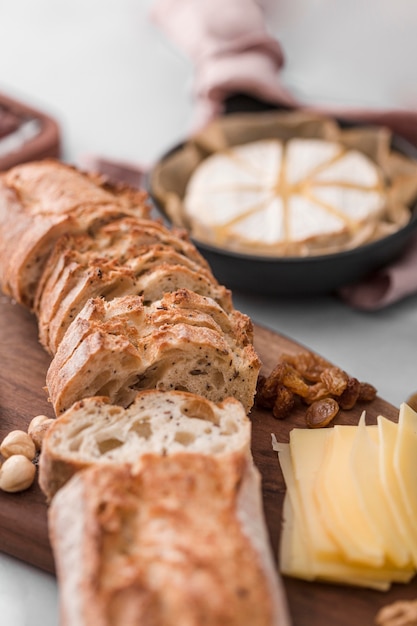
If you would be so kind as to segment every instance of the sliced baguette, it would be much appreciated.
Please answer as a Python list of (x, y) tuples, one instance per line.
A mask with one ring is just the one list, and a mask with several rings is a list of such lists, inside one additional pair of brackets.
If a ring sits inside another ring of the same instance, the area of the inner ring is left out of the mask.
[[(196, 288), (197, 292), (213, 297), (228, 310), (232, 308), (230, 291), (220, 286), (208, 268), (205, 261), (188, 241), (169, 232), (157, 222), (151, 223), (147, 220), (137, 220), (126, 218), (103, 227), (92, 235), (74, 236), (64, 236), (56, 244), (38, 287), (34, 307), (38, 320), (40, 342), (51, 355), (55, 353), (69, 325), (88, 299), (100, 296), (108, 299), (125, 294), (142, 294), (147, 301), (161, 298), (164, 292), (184, 287)], [(157, 269), (159, 274), (153, 275)]]
[[(250, 454), (250, 424), (241, 405), (231, 398), (218, 406), (185, 392), (139, 392), (135, 404), (126, 411), (108, 404), (102, 399), (90, 399), (74, 407), (51, 427), (40, 458), (43, 463), (52, 446), (75, 473), (55, 494), (49, 508), (49, 529), (59, 583), (61, 623), (67, 626), (135, 626), (140, 623), (155, 626), (194, 626), (227, 624), (231, 626), (289, 626), (290, 622), (281, 582), (272, 557), (263, 513), (259, 475)], [(99, 449), (105, 437), (115, 438), (122, 443), (111, 450)]]
[(150, 453), (161, 455), (179, 452), (221, 454), (238, 450), (243, 454), (250, 454), (251, 424), (241, 404), (233, 398), (229, 398), (220, 403), (215, 404), (200, 396), (178, 391), (165, 392), (154, 390), (147, 390), (136, 393), (134, 401), (126, 408), (111, 404), (108, 397), (90, 397), (76, 403), (52, 423), (43, 441), (39, 465), (39, 483), (48, 500), (77, 472), (91, 465), (130, 464), (135, 472), (143, 454)]
[(146, 193), (121, 186), (110, 186), (102, 179), (84, 174), (73, 167), (54, 160), (46, 160), (19, 165), (0, 175), (0, 240), (2, 244), (0, 250), (0, 283), (2, 291), (27, 307), (32, 308), (37, 286), (54, 244), (64, 233), (81, 233), (124, 215), (146, 218), (151, 214)]
[(113, 403), (128, 406), (138, 389), (183, 389), (217, 402), (231, 395), (241, 401), (247, 411), (252, 407), (261, 363), (252, 345), (252, 325), (248, 317), (236, 311), (228, 314), (212, 300), (184, 289), (165, 296), (148, 307), (144, 307), (141, 297), (129, 296), (106, 302), (101, 299), (89, 301), (68, 329), (48, 369), (46, 381), (50, 399), (58, 416), (75, 402), (88, 396), (101, 395), (109, 396)]

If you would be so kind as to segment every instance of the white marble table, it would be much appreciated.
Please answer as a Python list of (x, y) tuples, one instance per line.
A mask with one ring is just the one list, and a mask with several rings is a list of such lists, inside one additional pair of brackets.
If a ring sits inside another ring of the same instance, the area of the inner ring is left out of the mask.
[[(192, 110), (190, 92), (192, 71), (189, 62), (171, 46), (147, 19), (151, 0), (36, 0), (11, 0), (0, 3), (0, 91), (21, 99), (52, 114), (62, 125), (64, 160), (77, 163), (83, 155), (91, 153), (148, 165), (187, 133)], [(271, 0), (270, 25), (284, 45), (287, 59), (283, 79), (296, 94), (307, 101), (374, 106), (417, 105), (417, 37), (417, 7), (411, 0), (379, 1), (288, 0), (279, 3)], [(351, 309), (332, 296), (297, 302), (235, 293), (235, 305), (256, 321), (289, 336), (324, 355), (357, 376), (376, 385), (381, 396), (397, 406), (417, 389), (417, 296), (377, 313), (364, 313)], [(0, 623), (9, 626), (52, 626), (58, 624), (57, 589), (54, 577), (0, 554)], [(403, 62), (401, 72), (396, 71), (399, 62)]]

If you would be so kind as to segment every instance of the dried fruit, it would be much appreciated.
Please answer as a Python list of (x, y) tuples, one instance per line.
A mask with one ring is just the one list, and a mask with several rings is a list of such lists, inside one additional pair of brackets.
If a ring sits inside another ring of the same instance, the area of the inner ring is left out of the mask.
[(308, 394), (304, 399), (307, 404), (311, 404), (316, 401), (329, 396), (329, 392), (327, 387), (324, 383), (319, 381), (313, 385), (309, 386)]
[(258, 378), (256, 395), (255, 399), (256, 401), (256, 405), (261, 408), (272, 409), (275, 401), (276, 393), (276, 385), (273, 381), (269, 380), (261, 374)]
[(355, 378), (351, 377), (348, 381), (347, 386), (343, 393), (339, 396), (338, 401), (341, 408), (347, 410), (351, 409), (355, 405), (357, 401), (359, 396), (360, 386), (360, 382)]
[(303, 381), (302, 377), (297, 371), (294, 367), (287, 363), (283, 362), (275, 369), (279, 370), (278, 375), (278, 381), (284, 385), (292, 391), (302, 397), (306, 397), (309, 392), (309, 385)]
[(376, 396), (376, 388), (372, 385), (368, 383), (364, 382), (360, 382), (359, 392), (358, 399), (359, 402), (370, 402), (374, 400)]
[(326, 386), (330, 395), (339, 396), (344, 392), (348, 384), (349, 378), (348, 374), (339, 368), (337, 367), (330, 367), (325, 369), (324, 369), (320, 376), (320, 379)]
[(331, 367), (331, 364), (326, 360), (320, 356), (308, 351), (304, 352), (301, 352), (295, 355), (283, 355), (281, 360), (291, 364), (308, 382), (317, 382), (320, 380), (320, 376), (324, 369)]
[(309, 351), (305, 351), (294, 355), (288, 354), (283, 354), (280, 360), (268, 376), (259, 376), (256, 397), (256, 406), (271, 410), (274, 417), (281, 420), (290, 414), (298, 399), (309, 406), (306, 416), (307, 426), (316, 428), (327, 425), (341, 409), (348, 410), (354, 407), (357, 402), (371, 402), (376, 396), (376, 389), (368, 383), (364, 383), (349, 375), (342, 369), (334, 366), (321, 357)]
[(306, 423), (309, 428), (319, 428), (327, 426), (332, 421), (339, 411), (339, 406), (336, 400), (333, 398), (328, 397), (313, 403), (306, 411)]
[(295, 394), (289, 389), (280, 383), (277, 387), (277, 393), (274, 405), (273, 404), (272, 412), (273, 416), (277, 419), (282, 419), (287, 418), (294, 406), (295, 402)]

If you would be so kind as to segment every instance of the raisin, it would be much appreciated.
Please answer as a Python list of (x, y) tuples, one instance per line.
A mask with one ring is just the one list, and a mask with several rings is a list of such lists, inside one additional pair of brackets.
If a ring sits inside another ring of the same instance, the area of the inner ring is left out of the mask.
[(287, 418), (294, 406), (295, 402), (295, 394), (284, 385), (278, 384), (276, 391), (276, 397), (274, 405), (272, 411), (273, 416), (277, 419), (282, 419)]
[(306, 397), (309, 392), (309, 386), (303, 380), (301, 376), (294, 367), (287, 363), (280, 363), (281, 367), (277, 373), (278, 381), (284, 385), (294, 393), (295, 393), (302, 397)]
[(330, 363), (321, 357), (309, 351), (301, 352), (296, 355), (284, 355), (282, 359), (290, 364), (304, 377), (306, 381), (313, 382), (317, 382), (320, 380), (320, 376), (324, 369), (331, 367)]
[(355, 377), (349, 377), (346, 388), (343, 392), (338, 398), (339, 405), (343, 410), (348, 410), (354, 407), (358, 399), (361, 384)]
[(271, 381), (267, 382), (268, 379), (263, 375), (259, 375), (257, 383), (257, 387), (255, 399), (255, 402), (258, 407), (267, 409), (271, 409), (274, 405), (276, 394), (276, 384), (271, 384)]
[(310, 405), (307, 410), (305, 415), (307, 426), (310, 428), (319, 428), (327, 426), (332, 421), (339, 411), (339, 403), (333, 398), (328, 397), (317, 401)]
[(370, 402), (374, 400), (376, 396), (376, 388), (372, 385), (368, 383), (364, 382), (360, 382), (359, 393), (358, 398), (358, 402)]
[(324, 398), (330, 396), (326, 385), (322, 382), (318, 382), (313, 385), (309, 386), (308, 394), (306, 395), (304, 399), (307, 404), (311, 404), (316, 401)]
[(339, 396), (343, 393), (347, 386), (349, 378), (348, 374), (339, 368), (337, 367), (331, 367), (323, 370), (320, 376), (320, 380), (327, 386), (328, 391), (330, 395)]

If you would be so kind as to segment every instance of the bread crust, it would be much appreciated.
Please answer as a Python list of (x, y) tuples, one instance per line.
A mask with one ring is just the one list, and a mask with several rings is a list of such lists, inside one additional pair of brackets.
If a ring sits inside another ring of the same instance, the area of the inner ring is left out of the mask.
[[(66, 626), (86, 626), (93, 623), (102, 626), (146, 624), (172, 626), (179, 624), (217, 626), (288, 626), (289, 620), (280, 582), (271, 563), (266, 563), (267, 547), (259, 549), (262, 540), (249, 536), (242, 520), (242, 486), (251, 484), (251, 475), (257, 471), (246, 457), (232, 453), (222, 457), (177, 453), (169, 456), (145, 455), (141, 460), (141, 466), (134, 475), (126, 466), (91, 467), (76, 475), (56, 495), (50, 507), (49, 520), (51, 540), (56, 556), (58, 578), (60, 582), (62, 623)], [(250, 513), (263, 524), (259, 509)], [(74, 566), (76, 562), (86, 563), (85, 569)]]
[(206, 397), (216, 403), (231, 395), (241, 401), (248, 412), (253, 403), (260, 362), (251, 342), (252, 325), (246, 316), (236, 312), (228, 315), (212, 300), (183, 289), (164, 297), (149, 307), (144, 307), (140, 297), (127, 297), (125, 316), (118, 312), (113, 319), (106, 314), (114, 306), (121, 306), (125, 298), (115, 299), (109, 304), (100, 299), (89, 301), (71, 325), (48, 369), (46, 382), (51, 402), (57, 415), (68, 409), (72, 403), (89, 396), (108, 395), (113, 403), (127, 406), (138, 389), (183, 389)]
[(132, 215), (142, 218), (150, 216), (150, 207), (145, 193), (120, 186), (111, 186), (102, 179), (84, 174), (73, 167), (51, 159), (19, 165), (0, 175), (0, 240), (2, 244), (0, 251), (0, 283), (3, 291), (20, 303), (32, 309), (36, 288), (55, 241), (65, 233), (84, 232), (97, 222), (110, 221), (122, 215)]
[(68, 327), (89, 298), (100, 297), (110, 299), (123, 294), (141, 294), (148, 303), (161, 298), (165, 292), (188, 286), (198, 293), (211, 296), (227, 310), (233, 309), (230, 291), (220, 286), (208, 268), (206, 263), (189, 241), (176, 237), (156, 221), (122, 218), (89, 234), (63, 236), (56, 243), (38, 286), (34, 302), (34, 310), (38, 318), (40, 342), (51, 355), (55, 353)]
[(153, 389), (136, 393), (135, 398), (128, 408), (112, 405), (108, 397), (87, 398), (74, 404), (66, 413), (55, 420), (44, 438), (39, 465), (39, 483), (48, 500), (64, 485), (73, 474), (90, 465), (122, 464), (130, 463), (134, 468), (144, 453), (153, 452), (162, 455), (180, 451), (206, 452), (216, 456), (232, 449), (245, 455), (250, 453), (251, 424), (239, 402), (232, 397), (215, 404), (202, 397), (185, 392), (164, 392)]
[(151, 626), (234, 626), (289, 626), (289, 621), (279, 576), (272, 560), (262, 510), (260, 479), (250, 454), (251, 426), (247, 415), (253, 403), (260, 363), (253, 346), (253, 327), (249, 318), (234, 309), (230, 291), (219, 283), (184, 231), (167, 229), (160, 221), (151, 221), (145, 193), (114, 185), (53, 160), (19, 166), (0, 176), (0, 284), (4, 292), (31, 309), (37, 315), (40, 341), (53, 357), (45, 381), (57, 418), (44, 438), (39, 464), (39, 482), (49, 504), (49, 527), (60, 586), (62, 626), (135, 626), (139, 623)]
[(215, 404), (200, 396), (180, 391), (163, 392), (154, 389), (137, 393), (135, 400), (127, 409), (112, 405), (106, 397), (89, 398), (76, 404), (52, 425), (45, 437), (40, 459), (40, 484), (50, 503), (48, 521), (60, 591), (61, 622), (63, 626), (106, 626), (147, 624), (155, 626), (199, 626), (203, 623), (209, 626), (289, 626), (290, 622), (281, 581), (272, 557), (263, 513), (260, 477), (251, 455), (251, 423), (240, 402), (233, 398)]

